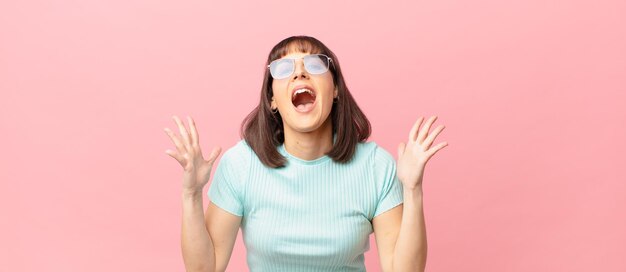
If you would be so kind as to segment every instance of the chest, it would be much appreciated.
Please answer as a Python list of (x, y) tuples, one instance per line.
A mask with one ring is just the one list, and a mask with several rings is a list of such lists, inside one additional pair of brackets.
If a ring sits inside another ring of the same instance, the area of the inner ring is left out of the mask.
[(245, 198), (244, 216), (242, 227), (247, 249), (255, 255), (267, 258), (293, 258), (318, 262), (334, 258), (353, 260), (363, 254), (369, 247), (369, 234), (373, 232), (370, 219), (375, 209), (377, 201), (376, 187), (368, 169), (347, 169), (303, 168), (285, 172), (275, 171), (270, 175), (256, 175), (264, 178), (248, 181)]

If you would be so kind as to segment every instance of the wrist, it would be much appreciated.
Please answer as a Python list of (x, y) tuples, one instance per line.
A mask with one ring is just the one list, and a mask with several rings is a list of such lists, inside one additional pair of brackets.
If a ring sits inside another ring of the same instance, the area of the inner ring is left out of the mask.
[(202, 190), (187, 189), (183, 189), (182, 194), (183, 198), (189, 198), (193, 199), (202, 198)]
[(420, 185), (413, 188), (403, 188), (403, 195), (405, 200), (410, 199), (417, 199), (421, 200), (423, 197), (423, 193), (422, 186)]

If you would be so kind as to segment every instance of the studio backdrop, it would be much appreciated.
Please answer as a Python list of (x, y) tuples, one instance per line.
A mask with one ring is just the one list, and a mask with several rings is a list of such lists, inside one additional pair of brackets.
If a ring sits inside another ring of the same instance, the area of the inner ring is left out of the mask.
[[(428, 239), (427, 271), (626, 271), (626, 175), (624, 171), (626, 142), (626, 2), (617, 0), (587, 1), (453, 1), (211, 1), (85, 0), (81, 1), (5, 0), (0, 2), (0, 215), (0, 271), (184, 271), (180, 244), (182, 167), (163, 151), (175, 147), (162, 128), (176, 128), (171, 116), (193, 116), (198, 126), (201, 146), (205, 153), (219, 145), (225, 151), (239, 141), (240, 122), (257, 105), (269, 50), (282, 39), (294, 35), (310, 35), (325, 43), (338, 57), (349, 89), (373, 125), (372, 140), (396, 157), (398, 144), (407, 139), (410, 128), (419, 116), (438, 115), (437, 123), (447, 126), (436, 140), (450, 143), (428, 163), (424, 178), (424, 207)], [(246, 251), (240, 233), (227, 271), (247, 271)], [(371, 249), (365, 254), (368, 271), (380, 271), (374, 235), (370, 235)]]

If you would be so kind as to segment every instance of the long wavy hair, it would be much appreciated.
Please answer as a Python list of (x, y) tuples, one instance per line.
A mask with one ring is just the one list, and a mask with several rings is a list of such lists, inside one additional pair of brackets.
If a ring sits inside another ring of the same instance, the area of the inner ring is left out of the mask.
[[(336, 137), (332, 149), (326, 154), (336, 162), (343, 163), (349, 162), (352, 158), (358, 143), (366, 141), (371, 133), (371, 124), (359, 107), (349, 91), (342, 74), (338, 58), (328, 47), (315, 38), (307, 36), (293, 36), (285, 39), (274, 46), (269, 54), (265, 67), (275, 60), (285, 56), (293, 49), (303, 53), (318, 54), (324, 54), (332, 58), (333, 62), (329, 69), (332, 74), (333, 82), (338, 91), (338, 99), (333, 105), (329, 118), (332, 120), (332, 132)], [(272, 86), (273, 78), (266, 67), (259, 103), (247, 116), (241, 124), (240, 135), (253, 150), (264, 165), (273, 168), (279, 168), (285, 166), (287, 160), (278, 152), (277, 147), (284, 142), (283, 120), (279, 112), (272, 114), (270, 105), (273, 94)]]

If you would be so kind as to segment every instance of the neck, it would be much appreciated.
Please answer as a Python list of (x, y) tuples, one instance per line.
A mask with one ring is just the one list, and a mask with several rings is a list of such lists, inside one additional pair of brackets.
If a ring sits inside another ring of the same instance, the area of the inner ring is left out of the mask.
[(284, 141), (285, 148), (289, 154), (303, 160), (314, 160), (323, 156), (332, 149), (333, 144), (332, 125), (331, 120), (329, 117), (321, 127), (314, 131), (308, 132), (301, 132), (285, 129), (285, 143)]

